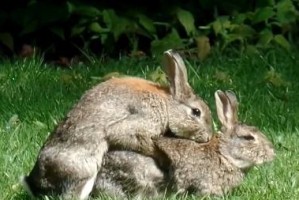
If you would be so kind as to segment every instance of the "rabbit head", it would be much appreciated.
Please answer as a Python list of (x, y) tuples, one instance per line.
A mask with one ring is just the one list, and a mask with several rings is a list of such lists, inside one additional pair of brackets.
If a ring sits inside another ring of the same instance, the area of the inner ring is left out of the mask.
[(273, 160), (275, 156), (273, 145), (256, 127), (240, 124), (237, 118), (237, 112), (238, 102), (234, 93), (230, 91), (223, 92), (219, 90), (215, 93), (216, 104), (218, 117), (222, 125), (221, 131), (213, 136), (209, 142), (200, 144), (193, 141), (181, 139), (159, 138), (155, 143), (162, 153), (161, 159), (158, 160), (161, 166), (169, 169), (169, 175), (172, 179), (172, 188), (179, 193), (189, 191), (189, 189), (198, 194), (209, 195), (222, 195), (231, 189), (239, 185), (242, 181), (248, 169), (252, 166)]
[(231, 91), (224, 92), (219, 90), (215, 92), (215, 96), (217, 112), (218, 117), (222, 125), (220, 135), (220, 153), (224, 156), (232, 163), (236, 166), (241, 169), (245, 169), (249, 168), (254, 165), (263, 163), (274, 159), (275, 155), (274, 149), (272, 144), (265, 136), (262, 132), (255, 127), (239, 123), (237, 116), (238, 102), (235, 94)]
[(212, 136), (212, 119), (210, 110), (206, 103), (202, 99), (196, 95), (190, 86), (188, 82), (187, 72), (186, 67), (183, 60), (179, 54), (172, 50), (167, 50), (169, 51), (164, 52), (164, 58), (163, 62), (164, 66), (170, 85), (170, 93), (173, 100), (170, 104), (169, 108), (168, 117), (168, 122), (169, 130), (177, 136), (190, 139), (199, 142), (206, 142), (210, 140)]

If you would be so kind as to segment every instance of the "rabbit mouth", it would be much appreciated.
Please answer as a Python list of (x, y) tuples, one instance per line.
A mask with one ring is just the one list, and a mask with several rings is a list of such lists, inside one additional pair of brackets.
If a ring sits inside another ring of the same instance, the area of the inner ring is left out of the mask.
[(191, 139), (199, 143), (207, 143), (211, 140), (212, 136), (210, 135), (206, 135), (208, 136), (203, 136), (197, 137), (195, 136), (191, 137)]
[(166, 130), (168, 131), (164, 134), (165, 137), (174, 138), (184, 138), (182, 137), (177, 135), (170, 130)]
[(202, 143), (206, 143), (210, 141), (211, 137), (209, 136), (203, 137), (205, 136), (196, 136), (196, 135), (189, 137), (185, 137), (174, 133), (170, 130), (168, 130), (165, 134), (164, 136), (167, 137), (172, 138), (185, 139), (192, 140), (196, 142)]
[[(168, 130), (164, 135), (164, 136), (170, 138), (183, 139), (187, 139), (189, 138), (179, 135), (176, 134), (170, 130)], [(195, 139), (191, 138), (189, 139), (193, 140)]]

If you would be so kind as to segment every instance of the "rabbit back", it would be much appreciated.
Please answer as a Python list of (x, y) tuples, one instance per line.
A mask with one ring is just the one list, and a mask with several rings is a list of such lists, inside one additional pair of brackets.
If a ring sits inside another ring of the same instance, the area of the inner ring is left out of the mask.
[[(43, 149), (56, 149), (60, 152), (65, 149), (70, 152), (81, 146), (86, 149), (90, 148), (89, 152), (95, 152), (101, 141), (106, 140), (116, 146), (121, 143), (122, 135), (127, 134), (129, 138), (132, 134), (126, 133), (122, 129), (128, 129), (138, 124), (140, 129), (140, 133), (148, 133), (150, 137), (157, 136), (165, 131), (167, 124), (167, 97), (167, 89), (149, 81), (143, 79), (128, 77), (130, 78), (113, 78), (96, 86), (85, 93), (79, 101), (68, 114), (64, 121), (58, 125), (56, 129), (49, 137), (43, 146)], [(127, 127), (117, 126), (123, 121), (128, 123)], [(150, 122), (152, 126), (146, 126)]]

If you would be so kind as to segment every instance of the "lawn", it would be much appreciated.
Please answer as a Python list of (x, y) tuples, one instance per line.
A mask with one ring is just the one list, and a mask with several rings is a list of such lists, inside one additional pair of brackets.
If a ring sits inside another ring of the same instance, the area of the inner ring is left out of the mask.
[[(239, 117), (241, 121), (259, 127), (275, 145), (277, 157), (274, 162), (254, 168), (250, 171), (243, 184), (221, 199), (299, 199), (299, 149), (298, 145), (299, 137), (299, 55), (298, 51), (289, 53), (273, 49), (266, 52), (247, 55), (216, 55), (201, 63), (188, 59), (187, 64), (190, 82), (196, 92), (208, 102), (215, 116), (215, 103), (213, 97), (215, 90), (220, 89), (225, 90), (229, 89), (235, 91), (240, 101)], [(44, 64), (40, 58), (0, 62), (0, 179), (0, 199), (30, 199), (19, 184), (19, 177), (29, 172), (34, 164), (38, 152), (43, 142), (54, 127), (64, 116), (86, 89), (104, 79), (104, 76), (113, 72), (147, 78), (157, 77), (159, 62), (149, 59), (136, 59), (122, 58), (116, 61), (106, 61), (96, 60), (92, 63), (75, 66), (71, 69), (64, 69)], [(216, 117), (214, 123), (219, 124)], [(196, 199), (190, 196), (186, 199)], [(176, 197), (169, 197), (170, 200)]]

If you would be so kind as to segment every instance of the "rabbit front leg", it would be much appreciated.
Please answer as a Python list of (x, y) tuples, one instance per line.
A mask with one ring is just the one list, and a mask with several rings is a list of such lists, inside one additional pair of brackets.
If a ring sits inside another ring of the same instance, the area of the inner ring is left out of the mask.
[(109, 125), (106, 130), (108, 143), (109, 143), (110, 147), (117, 149), (124, 149), (129, 150), (136, 151), (148, 156), (153, 156), (156, 154), (152, 138), (158, 137), (164, 133), (165, 131), (161, 123), (154, 117), (148, 116), (150, 117), (145, 117), (142, 115), (137, 114), (135, 115), (129, 115), (125, 118), (121, 120)]

